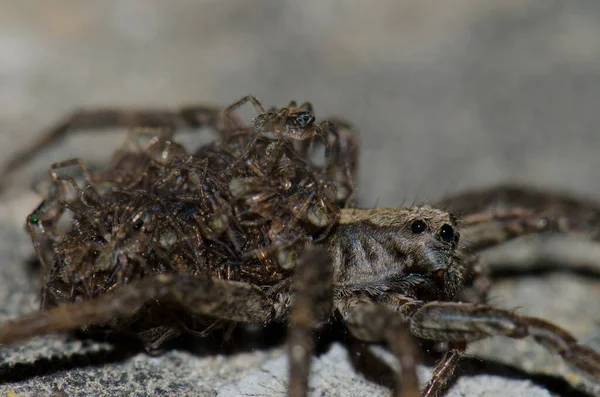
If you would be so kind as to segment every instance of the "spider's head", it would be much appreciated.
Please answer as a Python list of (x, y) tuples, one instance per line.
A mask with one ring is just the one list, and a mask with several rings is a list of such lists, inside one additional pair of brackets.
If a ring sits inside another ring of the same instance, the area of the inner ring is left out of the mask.
[(315, 124), (315, 118), (311, 111), (302, 107), (302, 108), (293, 109), (290, 111), (281, 112), (274, 115), (272, 120), (266, 119), (272, 123), (270, 125), (265, 122), (263, 115), (259, 115), (255, 120), (254, 128), (257, 129), (257, 121), (261, 126), (263, 128), (269, 126), (277, 133), (284, 137), (296, 140), (302, 140), (312, 138), (315, 134), (317, 128)]
[(307, 111), (300, 111), (298, 112), (294, 112), (289, 114), (286, 119), (285, 124), (287, 128), (293, 130), (298, 131), (307, 130), (313, 128), (315, 119), (311, 112)]
[(296, 102), (292, 101), (288, 106), (280, 109), (273, 109), (267, 112), (257, 115), (252, 121), (254, 132), (260, 134), (269, 133), (273, 133), (277, 136), (297, 140), (304, 140), (314, 137), (319, 128), (315, 123), (315, 119), (311, 104), (307, 102), (297, 107)]
[(456, 249), (460, 235), (456, 230), (456, 219), (449, 213), (427, 207), (410, 208), (359, 210), (350, 209), (342, 211), (339, 225), (328, 242), (334, 268), (334, 281), (339, 291), (347, 293), (352, 292), (364, 292), (374, 299), (386, 299), (392, 294), (420, 300), (451, 300), (462, 286), (465, 272), (464, 267), (457, 255)]

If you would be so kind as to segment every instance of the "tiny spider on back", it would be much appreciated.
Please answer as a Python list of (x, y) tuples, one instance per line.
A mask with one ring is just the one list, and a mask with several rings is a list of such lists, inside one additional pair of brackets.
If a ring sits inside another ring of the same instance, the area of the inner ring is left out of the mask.
[[(9, 161), (1, 182), (43, 149), (73, 131), (122, 126), (133, 129), (107, 166), (91, 171), (80, 158), (60, 162), (50, 166), (50, 185), (39, 206), (27, 217), (27, 225), (42, 271), (41, 311), (0, 324), (0, 344), (10, 344), (45, 334), (103, 327), (137, 335), (150, 350), (185, 332), (205, 334), (245, 323), (288, 323), (289, 396), (307, 396), (310, 359), (314, 348), (314, 332), (334, 318), (341, 319), (352, 337), (365, 343), (386, 343), (399, 360), (397, 396), (442, 396), (469, 342), (496, 336), (532, 339), (563, 358), (568, 365), (595, 380), (600, 381), (600, 354), (578, 343), (568, 332), (546, 321), (485, 304), (488, 286), (485, 269), (477, 256), (480, 251), (530, 233), (576, 233), (598, 241), (599, 206), (554, 194), (507, 187), (467, 193), (441, 200), (431, 206), (366, 209), (354, 208), (358, 153), (358, 141), (349, 123), (333, 119), (316, 123), (310, 104), (266, 111), (251, 95), (227, 107), (193, 107), (170, 111), (104, 109), (77, 112), (41, 137), (38, 142)], [(421, 390), (415, 370), (421, 353), (417, 346), (422, 339), (445, 343), (446, 351), (428, 383)], [(178, 128), (210, 127), (215, 135), (214, 140), (191, 151), (175, 140)], [(244, 123), (234, 111), (248, 101), (259, 111), (250, 126)], [(492, 212), (485, 210), (501, 197), (506, 206)]]

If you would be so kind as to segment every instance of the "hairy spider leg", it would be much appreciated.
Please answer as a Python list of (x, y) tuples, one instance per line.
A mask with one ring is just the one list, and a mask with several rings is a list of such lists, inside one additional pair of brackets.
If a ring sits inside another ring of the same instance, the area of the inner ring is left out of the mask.
[(290, 397), (303, 397), (307, 395), (307, 391), (311, 356), (314, 349), (313, 340), (313, 330), (323, 322), (331, 317), (333, 302), (333, 287), (332, 283), (333, 271), (324, 248), (313, 246), (306, 249), (302, 254), (297, 264), (293, 284), (292, 305), (289, 317), (288, 346), (289, 368), (289, 383), (288, 392)]
[(261, 323), (270, 321), (275, 315), (273, 302), (259, 287), (245, 283), (208, 278), (201, 275), (192, 275), (183, 273), (168, 275), (163, 274), (146, 278), (118, 288), (106, 294), (90, 300), (55, 307), (47, 311), (36, 313), (8, 321), (0, 326), (0, 344), (10, 344), (36, 336), (67, 331), (73, 331), (84, 326), (106, 324), (112, 320), (130, 318), (147, 304), (153, 303), (175, 305), (196, 315), (210, 316), (224, 320), (246, 323)]
[(344, 312), (344, 319), (351, 334), (360, 341), (373, 343), (386, 342), (398, 360), (400, 368), (396, 378), (396, 396), (409, 397), (420, 397), (418, 377), (416, 371), (417, 365), (420, 360), (420, 354), (417, 344), (411, 334), (409, 318), (402, 312), (402, 308), (397, 312), (376, 304), (367, 299), (362, 299), (352, 305), (346, 314)]
[[(224, 111), (225, 118), (231, 118), (233, 113), (242, 106), (248, 102), (252, 103), (258, 115), (261, 115), (266, 113), (265, 109), (256, 97), (249, 95), (242, 98), (226, 108)], [(235, 161), (232, 167), (236, 167), (241, 161), (245, 160), (249, 153), (251, 148), (255, 143), (259, 136), (262, 131), (258, 131), (257, 132), (255, 128), (253, 136), (251, 140), (243, 154)]]
[[(567, 364), (582, 373), (596, 379), (600, 379), (600, 354), (589, 348), (580, 344), (571, 334), (557, 326), (538, 318), (526, 316), (522, 316), (510, 311), (480, 304), (449, 302), (431, 302), (424, 305), (411, 316), (410, 327), (412, 334), (419, 338), (450, 342), (461, 343), (480, 340), (495, 336), (503, 336), (516, 339), (532, 336), (535, 341), (551, 352), (560, 355)], [(446, 379), (431, 380), (427, 395), (434, 396), (439, 394), (459, 361), (452, 356), (461, 354), (461, 350), (456, 350), (438, 364), (437, 368), (445, 368), (440, 372)]]

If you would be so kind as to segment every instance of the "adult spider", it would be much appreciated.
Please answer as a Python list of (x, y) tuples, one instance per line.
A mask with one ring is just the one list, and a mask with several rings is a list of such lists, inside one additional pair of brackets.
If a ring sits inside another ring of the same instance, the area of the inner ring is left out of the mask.
[[(349, 126), (341, 121), (327, 122), (330, 135), (315, 131), (313, 135), (284, 135), (290, 109), (261, 113), (252, 127), (245, 125), (231, 113), (241, 102), (225, 110), (201, 107), (175, 112), (128, 112), (109, 110), (80, 113), (53, 129), (32, 148), (9, 163), (10, 171), (71, 129), (115, 125), (159, 128), (136, 130), (106, 168), (92, 173), (79, 159), (58, 163), (51, 167), (51, 185), (41, 204), (28, 218), (27, 226), (42, 267), (42, 311), (0, 325), (0, 344), (8, 344), (44, 334), (100, 326), (136, 334), (150, 349), (187, 330), (205, 333), (243, 323), (289, 322), (290, 396), (306, 396), (314, 330), (335, 316), (341, 318), (354, 338), (366, 342), (387, 342), (402, 366), (397, 395), (415, 396), (420, 394), (415, 368), (419, 356), (414, 337), (448, 343), (448, 349), (421, 395), (441, 395), (469, 342), (493, 336), (517, 338), (531, 336), (574, 368), (595, 379), (600, 379), (600, 354), (578, 343), (569, 333), (548, 322), (481, 303), (485, 297), (485, 277), (476, 255), (480, 250), (526, 234), (548, 232), (581, 233), (596, 239), (599, 210), (595, 205), (520, 189), (473, 193), (440, 201), (435, 207), (456, 209), (464, 216), (460, 221), (446, 211), (429, 207), (366, 209), (342, 208), (352, 197), (355, 184), (357, 144)], [(219, 138), (191, 153), (173, 139), (175, 127), (203, 125), (212, 126)], [(336, 146), (319, 163), (313, 145), (297, 146), (316, 137)], [(480, 212), (505, 192), (506, 209)], [(146, 145), (136, 144), (142, 134), (152, 137)], [(76, 175), (63, 173), (68, 166), (80, 170)], [(467, 296), (476, 301), (467, 303), (457, 301)]]

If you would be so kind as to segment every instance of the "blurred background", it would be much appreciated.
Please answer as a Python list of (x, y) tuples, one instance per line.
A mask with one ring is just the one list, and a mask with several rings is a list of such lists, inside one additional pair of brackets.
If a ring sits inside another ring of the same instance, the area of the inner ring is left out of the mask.
[[(465, 189), (510, 182), (562, 190), (578, 196), (600, 199), (600, 132), (600, 2), (596, 0), (559, 1), (545, 0), (390, 0), (364, 1), (282, 0), (264, 1), (120, 0), (88, 1), (0, 0), (0, 164), (17, 149), (30, 145), (42, 131), (76, 109), (107, 106), (176, 108), (190, 103), (227, 105), (247, 94), (255, 95), (267, 106), (284, 106), (291, 100), (313, 102), (317, 117), (338, 116), (353, 122), (361, 137), (359, 197), (361, 206), (391, 206), (433, 199)], [(243, 387), (258, 395), (284, 394), (285, 363), (270, 358), (283, 354), (283, 348), (232, 357), (192, 355), (174, 350), (155, 358), (142, 353), (122, 362), (104, 362), (102, 367), (69, 364), (43, 373), (45, 378), (35, 378), (37, 367), (29, 368), (30, 376), (0, 371), (0, 390), (32, 395), (67, 391), (65, 395), (89, 395), (91, 389), (112, 395), (149, 394), (185, 395), (239, 395)], [(80, 133), (48, 150), (12, 179), (11, 190), (0, 199), (0, 315), (5, 318), (37, 309), (37, 281), (23, 269), (34, 252), (23, 228), (24, 218), (40, 201), (29, 189), (34, 180), (45, 177), (48, 164), (77, 156), (90, 163), (105, 160), (122, 141), (124, 134)], [(562, 273), (500, 281), (493, 291), (492, 303), (552, 320), (572, 331), (587, 344), (600, 349), (600, 285), (598, 279)], [(530, 342), (499, 339), (474, 346), (470, 353), (529, 371), (561, 373), (574, 385), (582, 382), (558, 360)], [(368, 395), (388, 389), (366, 389), (364, 378), (346, 369), (336, 372), (336, 365), (347, 365), (343, 348), (315, 360), (323, 375), (314, 382), (333, 385), (330, 395)], [(62, 335), (2, 351), (3, 364), (30, 362), (36, 358), (79, 352), (83, 345)], [(489, 395), (494, 382), (475, 377), (473, 383), (459, 383), (453, 395)], [(536, 241), (527, 251), (512, 250), (520, 260), (536, 252), (550, 256), (579, 251)], [(546, 388), (510, 393), (505, 383), (499, 383), (497, 395), (549, 396)], [(592, 394), (578, 394), (559, 382), (552, 395), (600, 396), (599, 388), (583, 387)], [(588, 262), (597, 265), (600, 254), (596, 248)], [(508, 371), (511, 378), (530, 378)], [(262, 392), (251, 388), (266, 385)]]
[[(600, 196), (600, 180), (596, 176), (600, 145), (598, 102), (600, 98), (600, 3), (594, 0), (566, 2), (543, 0), (457, 0), (449, 2), (428, 0), (350, 1), (179, 1), (140, 0), (118, 1), (35, 1), (17, 2), (2, 0), (0, 18), (0, 159), (32, 141), (42, 130), (76, 108), (100, 106), (173, 107), (194, 103), (228, 104), (247, 94), (255, 95), (267, 106), (284, 106), (291, 100), (313, 102), (318, 118), (336, 114), (351, 121), (362, 134), (360, 194), (363, 205), (397, 205), (404, 200), (432, 199), (456, 190), (508, 181), (554, 187)], [(105, 148), (108, 155), (123, 137), (113, 135), (113, 146), (101, 144), (89, 134), (81, 134), (43, 156), (33, 169), (44, 171), (50, 162), (74, 156), (90, 159)]]

